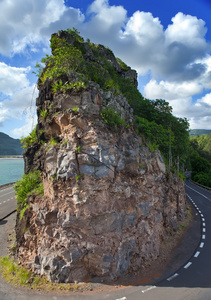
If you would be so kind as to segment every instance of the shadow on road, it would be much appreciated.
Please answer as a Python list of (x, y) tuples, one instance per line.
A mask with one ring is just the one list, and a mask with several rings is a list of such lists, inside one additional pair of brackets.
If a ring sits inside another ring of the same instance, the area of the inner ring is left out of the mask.
[(5, 220), (0, 220), (0, 226), (3, 225), (4, 225), (9, 221)]

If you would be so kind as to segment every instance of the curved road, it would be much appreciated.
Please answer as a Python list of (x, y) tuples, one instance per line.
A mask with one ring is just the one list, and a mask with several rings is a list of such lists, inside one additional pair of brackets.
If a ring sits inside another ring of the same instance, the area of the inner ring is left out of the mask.
[[(188, 199), (192, 202), (195, 207), (195, 213), (199, 215), (201, 219), (201, 239), (199, 244), (192, 257), (176, 272), (169, 277), (155, 285), (151, 286), (138, 286), (95, 294), (79, 294), (59, 295), (36, 293), (25, 290), (23, 295), (23, 290), (10, 287), (4, 283), (4, 289), (1, 280), (0, 283), (0, 300), (24, 300), (28, 299), (35, 300), (45, 300), (49, 299), (58, 300), (74, 299), (79, 300), (101, 300), (105, 299), (110, 300), (155, 300), (210, 300), (211, 298), (211, 192), (205, 190), (197, 186), (190, 182), (186, 182), (186, 191)], [(9, 188), (4, 190), (4, 194), (0, 189), (0, 199), (3, 199), (3, 204), (0, 205), (0, 210), (11, 201), (13, 197), (12, 190)], [(6, 195), (10, 201), (5, 200)], [(1, 230), (4, 225), (0, 226)]]

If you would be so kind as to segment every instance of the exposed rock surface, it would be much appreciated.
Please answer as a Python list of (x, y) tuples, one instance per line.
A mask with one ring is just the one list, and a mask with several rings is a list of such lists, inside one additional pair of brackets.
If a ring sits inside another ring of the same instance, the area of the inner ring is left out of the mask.
[[(113, 279), (123, 275), (128, 272), (133, 272), (151, 263), (159, 256), (161, 243), (165, 240), (165, 235), (170, 234), (178, 229), (178, 222), (185, 217), (186, 211), (184, 186), (182, 181), (166, 174), (166, 168), (159, 151), (150, 152), (149, 148), (144, 144), (142, 138), (136, 134), (132, 126), (133, 120), (133, 112), (125, 98), (120, 94), (116, 95), (111, 91), (103, 91), (95, 82), (89, 82), (87, 87), (82, 90), (53, 94), (51, 89), (52, 81), (46, 80), (45, 84), (39, 87), (39, 96), (37, 103), (39, 120), (37, 130), (40, 134), (39, 139), (45, 141), (45, 144), (34, 144), (25, 151), (26, 173), (35, 167), (42, 171), (45, 195), (44, 199), (34, 196), (30, 196), (30, 208), (26, 211), (23, 220), (17, 219), (17, 234), (18, 256), (22, 262), (30, 266), (35, 272), (47, 275), (52, 282), (69, 282), (89, 279), (92, 276), (107, 276)], [(130, 126), (122, 126), (117, 130), (110, 130), (103, 120), (100, 113), (104, 107), (110, 107), (119, 112), (121, 116)], [(43, 118), (40, 114), (41, 110), (49, 107), (49, 117)], [(65, 80), (71, 81), (78, 75), (69, 71)], [(121, 73), (121, 69), (117, 62), (111, 57), (117, 72)], [(136, 72), (131, 70), (127, 73), (133, 74), (135, 87), (137, 82)], [(52, 137), (58, 142), (53, 145), (49, 142)], [(87, 59), (93, 59), (91, 55), (87, 50)], [(107, 53), (105, 48), (100, 49)]]

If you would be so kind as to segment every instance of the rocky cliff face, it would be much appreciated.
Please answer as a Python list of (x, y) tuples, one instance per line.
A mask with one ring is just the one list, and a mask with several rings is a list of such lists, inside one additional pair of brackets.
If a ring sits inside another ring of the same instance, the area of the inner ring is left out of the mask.
[[(145, 145), (141, 137), (136, 134), (133, 128), (133, 112), (127, 101), (121, 94), (117, 94), (112, 91), (104, 91), (98, 84), (89, 81), (85, 88), (77, 90), (73, 89), (67, 93), (52, 93), (52, 81), (48, 79), (44, 84), (39, 86), (39, 97), (37, 101), (38, 115), (39, 119), (37, 129), (39, 136), (39, 142), (32, 145), (25, 151), (26, 172), (35, 168), (40, 169), (42, 173), (45, 194), (44, 198), (30, 196), (30, 208), (26, 211), (23, 220), (17, 220), (17, 234), (18, 256), (20, 261), (29, 266), (37, 273), (46, 274), (51, 281), (58, 282), (68, 282), (86, 280), (93, 276), (107, 276), (112, 279), (123, 275), (128, 272), (133, 272), (151, 263), (159, 256), (161, 243), (165, 240), (166, 235), (178, 229), (178, 221), (183, 219), (186, 213), (184, 185), (179, 179), (166, 175), (165, 165), (159, 151), (150, 152), (149, 148)], [(109, 108), (117, 112), (124, 122), (119, 126), (108, 126), (102, 116), (102, 111)], [(78, 75), (69, 71), (63, 78), (63, 82), (74, 82)], [(114, 57), (108, 56), (114, 66), (120, 75), (122, 70)], [(136, 86), (137, 80), (135, 71), (129, 70), (128, 73)], [(45, 117), (41, 116), (42, 109), (49, 110)], [(86, 55), (89, 60), (92, 54), (88, 51)], [(105, 48), (101, 46), (106, 55), (110, 55)], [(121, 76), (127, 76), (123, 71)]]

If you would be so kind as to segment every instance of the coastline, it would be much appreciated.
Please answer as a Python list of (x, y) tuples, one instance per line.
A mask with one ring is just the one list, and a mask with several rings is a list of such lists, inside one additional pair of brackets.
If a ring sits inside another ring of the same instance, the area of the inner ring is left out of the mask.
[(13, 183), (9, 183), (2, 185), (0, 185), (0, 189), (5, 189), (3, 188), (8, 187), (15, 184), (17, 182), (11, 182)]
[(0, 159), (23, 159), (23, 156), (19, 155), (15, 156), (4, 156), (0, 155)]

